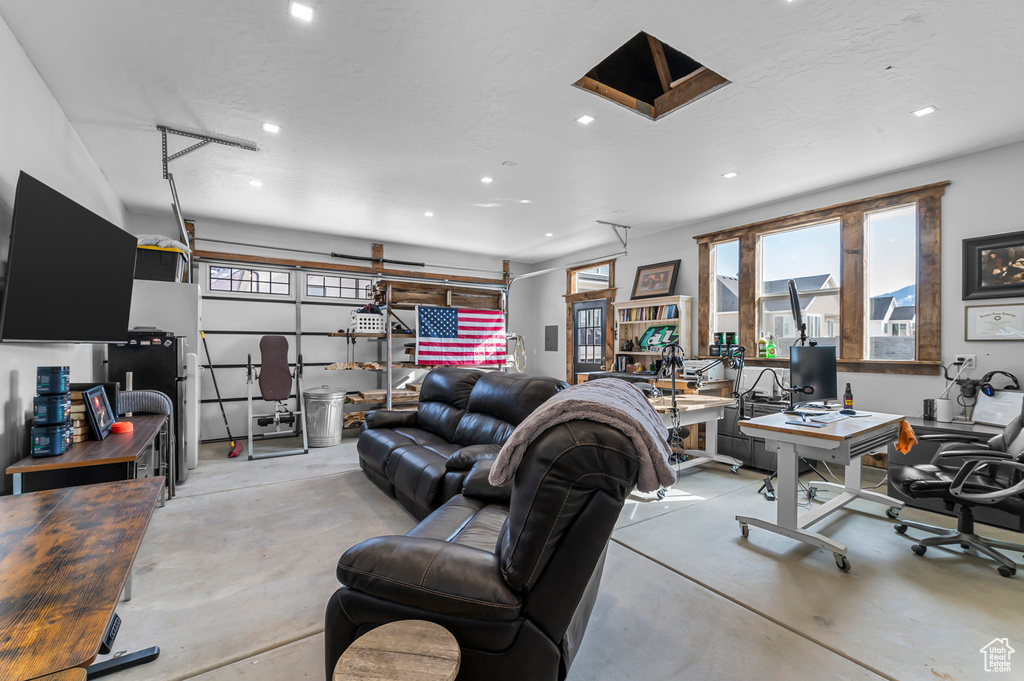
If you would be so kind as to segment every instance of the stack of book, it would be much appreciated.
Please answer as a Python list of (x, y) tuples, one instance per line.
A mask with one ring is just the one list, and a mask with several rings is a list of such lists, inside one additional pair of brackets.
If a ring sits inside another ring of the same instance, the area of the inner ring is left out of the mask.
[(71, 391), (69, 395), (71, 399), (71, 414), (72, 436), (72, 443), (79, 443), (89, 439), (89, 425), (87, 420), (86, 407), (82, 391)]

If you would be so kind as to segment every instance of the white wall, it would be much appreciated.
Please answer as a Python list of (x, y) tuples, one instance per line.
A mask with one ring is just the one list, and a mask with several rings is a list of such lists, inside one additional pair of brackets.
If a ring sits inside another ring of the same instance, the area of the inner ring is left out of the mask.
[[(961, 299), (962, 239), (971, 237), (1024, 230), (1024, 220), (1017, 205), (1020, 180), (1024, 175), (1024, 143), (1020, 142), (865, 180), (680, 227), (642, 238), (631, 239), (628, 257), (620, 257), (616, 263), (617, 300), (628, 300), (636, 266), (680, 258), (682, 265), (676, 294), (698, 296), (697, 247), (691, 236), (945, 180), (952, 181), (942, 201), (942, 361), (951, 362), (956, 353), (978, 354), (978, 370), (970, 374), (979, 378), (989, 370), (1004, 369), (1024, 379), (1023, 341), (964, 342), (964, 303)], [(513, 288), (513, 304), (519, 295), (535, 311), (524, 324), (512, 324), (527, 338), (531, 362), (530, 373), (564, 376), (565, 275), (562, 271), (518, 282)], [(918, 416), (923, 398), (936, 396), (945, 386), (940, 376), (904, 376), (877, 374), (840, 373), (840, 383), (851, 382), (857, 407)], [(614, 244), (534, 266), (535, 270), (617, 251)], [(557, 325), (560, 330), (559, 352), (543, 352), (543, 325)], [(696, 345), (696, 304), (693, 325)], [(994, 302), (1021, 302), (1014, 298)], [(983, 304), (987, 301), (973, 301), (969, 304)]]
[[(9, 234), (18, 173), (23, 170), (119, 226), (123, 226), (125, 215), (123, 206), (5, 22), (0, 18), (0, 88), (4, 101), (0, 108), (0, 236)], [(0, 344), (0, 470), (26, 455), (28, 444), (25, 423), (31, 417), (32, 399), (35, 393), (35, 371), (37, 365), (69, 365), (73, 381), (93, 381), (98, 372), (100, 348), (88, 345), (12, 344)], [(0, 477), (0, 494), (10, 490), (10, 475)], [(7, 241), (0, 238), (0, 262), (6, 262)]]

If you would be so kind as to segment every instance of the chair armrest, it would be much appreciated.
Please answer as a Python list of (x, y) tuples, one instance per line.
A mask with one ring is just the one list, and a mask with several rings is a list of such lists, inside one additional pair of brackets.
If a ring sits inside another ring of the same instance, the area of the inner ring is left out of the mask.
[(951, 459), (970, 457), (989, 457), (1002, 460), (1004, 459), (1008, 460), (1014, 457), (1004, 452), (990, 450), (986, 447), (965, 446), (937, 452), (933, 457), (930, 463), (934, 465), (940, 465), (944, 463), (951, 463)]
[(377, 410), (367, 411), (365, 418), (366, 427), (372, 429), (383, 428), (414, 427), (417, 425), (418, 411)]
[(495, 459), (483, 459), (475, 464), (470, 470), (463, 482), (463, 488), (462, 492), (465, 496), (479, 499), (490, 503), (501, 504), (506, 506), (510, 505), (512, 488), (512, 480), (500, 486), (495, 486), (488, 481), (490, 472)]
[(385, 536), (364, 541), (346, 551), (339, 561), (337, 571), (338, 580), (351, 588), (382, 599), (408, 606), (450, 616), (497, 622), (512, 622), (518, 617), (522, 603), (520, 597), (508, 587), (501, 574), (497, 557), (493, 552), (436, 539), (400, 536)]
[(917, 435), (918, 442), (925, 442), (929, 441), (936, 442), (964, 443), (988, 448), (987, 439), (977, 437), (977, 436), (965, 434), (947, 434), (938, 433), (934, 434)]
[(479, 461), (496, 458), (501, 449), (501, 445), (486, 444), (481, 445), (472, 445), (464, 447), (451, 455), (446, 462), (446, 470), (451, 471), (462, 471), (469, 470)]
[(968, 477), (987, 465), (1006, 466), (1024, 471), (1024, 463), (1001, 458), (983, 457), (977, 457), (964, 462), (950, 486), (950, 494), (956, 498), (982, 504), (994, 504), (1013, 495), (1024, 493), (1024, 480), (1008, 488), (996, 492), (980, 493), (969, 493), (963, 492), (963, 487)]

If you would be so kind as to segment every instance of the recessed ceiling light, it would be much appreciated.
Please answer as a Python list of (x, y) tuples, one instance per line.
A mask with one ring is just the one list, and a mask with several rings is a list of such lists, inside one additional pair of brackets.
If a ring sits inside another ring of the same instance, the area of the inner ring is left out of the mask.
[(255, 187), (261, 187), (263, 186), (263, 182), (258, 180), (249, 180), (249, 185)]
[(934, 106), (928, 106), (921, 109), (914, 111), (913, 114), (918, 117), (922, 117), (933, 113), (937, 111), (937, 108)]
[(482, 177), (480, 181), (483, 183), (488, 184), (492, 182), (493, 182), (493, 178), (484, 176), (486, 177)]
[(313, 9), (306, 5), (296, 2), (290, 2), (289, 11), (292, 16), (310, 23), (313, 17)]
[(522, 199), (518, 201), (521, 204), (527, 204), (531, 203), (531, 200), (527, 199)]
[(270, 133), (278, 133), (280, 130), (280, 126), (269, 122), (263, 122), (262, 127), (263, 131)]
[(434, 213), (430, 211), (428, 211), (424, 213), (425, 218), (426, 217), (433, 217), (434, 215)]
[(722, 177), (727, 179), (731, 179), (739, 175), (738, 174), (738, 173), (730, 171), (722, 175)]
[(596, 118), (588, 114), (584, 114), (575, 120), (580, 124), (587, 125), (594, 121)]
[(552, 237), (554, 236), (553, 233), (545, 233), (545, 237)]

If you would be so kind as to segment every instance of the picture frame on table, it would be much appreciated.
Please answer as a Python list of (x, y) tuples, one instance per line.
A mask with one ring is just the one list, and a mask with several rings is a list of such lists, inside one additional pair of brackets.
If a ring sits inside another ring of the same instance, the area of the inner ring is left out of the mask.
[(964, 341), (991, 341), (1024, 340), (1024, 304), (1020, 303), (1013, 304), (965, 306)]
[(116, 421), (103, 387), (98, 385), (82, 392), (91, 429), (99, 440), (103, 440), (110, 432), (112, 424)]
[(963, 240), (962, 300), (969, 300), (1024, 296), (1024, 231), (966, 239)]
[(630, 300), (639, 300), (672, 295), (676, 286), (681, 260), (675, 260), (649, 265), (637, 267)]

